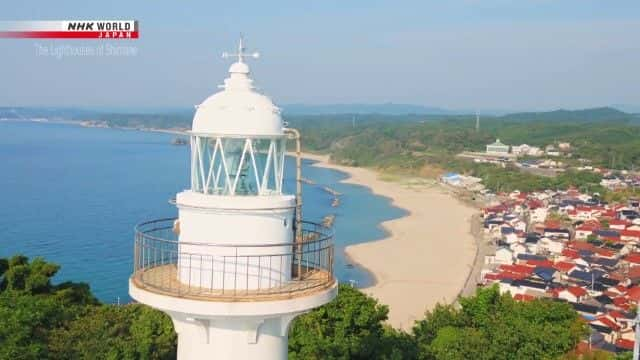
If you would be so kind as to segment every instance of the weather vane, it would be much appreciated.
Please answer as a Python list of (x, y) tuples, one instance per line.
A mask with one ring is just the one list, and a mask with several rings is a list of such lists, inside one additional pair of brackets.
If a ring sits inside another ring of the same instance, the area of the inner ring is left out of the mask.
[(256, 59), (260, 56), (259, 52), (247, 53), (244, 44), (244, 40), (242, 35), (241, 35), (239, 40), (237, 53), (233, 53), (223, 52), (222, 57), (224, 58), (237, 57), (239, 63), (243, 63), (244, 58), (247, 57), (251, 57)]

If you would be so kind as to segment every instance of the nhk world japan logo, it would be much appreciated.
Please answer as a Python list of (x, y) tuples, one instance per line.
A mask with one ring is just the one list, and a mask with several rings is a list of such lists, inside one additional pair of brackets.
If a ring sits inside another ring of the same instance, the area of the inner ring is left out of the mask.
[(137, 20), (61, 20), (59, 21), (0, 21), (0, 38), (19, 38), (60, 39), (139, 39), (139, 28)]

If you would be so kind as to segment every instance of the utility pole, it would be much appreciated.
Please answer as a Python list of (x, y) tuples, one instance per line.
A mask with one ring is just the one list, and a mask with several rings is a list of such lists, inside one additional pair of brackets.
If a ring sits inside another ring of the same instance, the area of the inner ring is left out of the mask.
[(480, 120), (478, 112), (476, 110), (476, 116), (475, 131), (478, 132), (479, 132), (480, 128)]

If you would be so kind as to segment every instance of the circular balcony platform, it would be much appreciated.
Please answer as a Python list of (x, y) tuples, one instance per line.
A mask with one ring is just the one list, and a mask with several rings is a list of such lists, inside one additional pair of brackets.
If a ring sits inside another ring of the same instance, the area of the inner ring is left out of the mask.
[(329, 288), (334, 285), (335, 280), (331, 274), (325, 271), (319, 270), (310, 271), (301, 278), (290, 281), (274, 289), (212, 289), (184, 284), (178, 280), (176, 265), (162, 265), (134, 273), (131, 278), (134, 284), (139, 288), (162, 295), (205, 301), (235, 302), (240, 301), (267, 301), (280, 300), (306, 296)]
[(203, 301), (232, 302), (246, 302), (282, 300), (312, 295), (326, 290), (335, 286), (336, 280), (333, 274), (333, 234), (331, 229), (319, 224), (303, 222), (300, 242), (272, 244), (248, 244), (238, 245), (207, 243), (180, 242), (174, 230), (174, 218), (155, 220), (141, 224), (136, 227), (134, 254), (134, 272), (131, 277), (131, 283), (137, 288), (160, 295)]

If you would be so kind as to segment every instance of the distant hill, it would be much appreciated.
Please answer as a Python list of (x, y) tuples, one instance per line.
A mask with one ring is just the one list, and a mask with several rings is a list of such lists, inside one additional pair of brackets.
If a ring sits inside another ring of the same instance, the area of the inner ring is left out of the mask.
[(640, 114), (640, 105), (626, 104), (616, 104), (612, 105), (609, 105), (614, 108), (625, 112), (630, 113)]
[(44, 118), (52, 120), (81, 120), (95, 115), (96, 111), (84, 109), (72, 108), (40, 107), (0, 107), (0, 118), (19, 119), (31, 119)]
[(419, 114), (444, 115), (460, 114), (460, 112), (434, 107), (428, 107), (419, 105), (403, 104), (386, 103), (382, 104), (330, 104), (318, 105), (296, 104), (282, 105), (284, 115), (322, 115), (345, 114), (370, 114), (393, 115)]
[(623, 121), (628, 121), (633, 119), (634, 115), (609, 107), (594, 108), (579, 110), (559, 110), (544, 112), (525, 112), (508, 114), (497, 118), (509, 121), (556, 121), (579, 122)]

